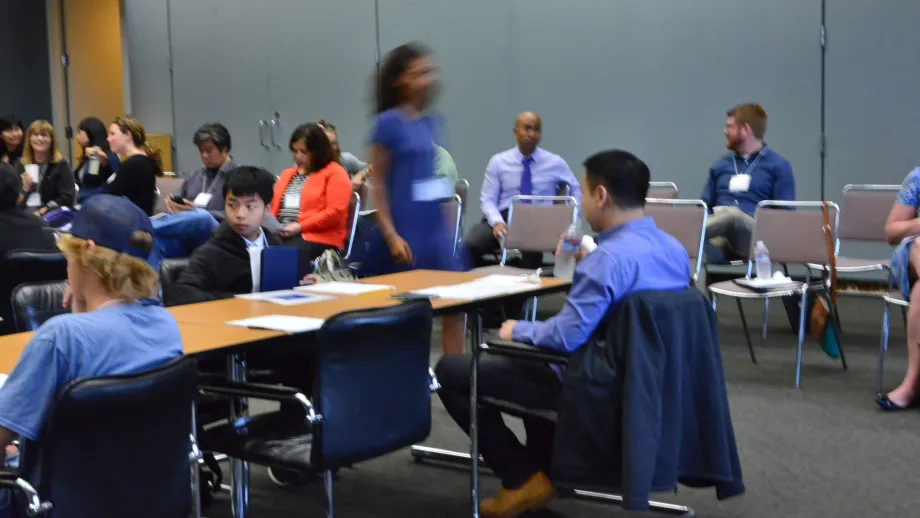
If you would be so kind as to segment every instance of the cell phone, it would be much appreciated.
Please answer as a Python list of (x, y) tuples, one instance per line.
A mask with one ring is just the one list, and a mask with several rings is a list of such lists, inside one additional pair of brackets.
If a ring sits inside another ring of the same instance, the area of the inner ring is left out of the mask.
[(440, 298), (436, 295), (429, 295), (413, 293), (398, 293), (394, 294), (389, 297), (393, 299), (406, 300), (416, 300), (431, 299), (435, 299)]
[(173, 194), (170, 196), (170, 200), (175, 203), (182, 204), (184, 204), (184, 199), (182, 195), (180, 194)]

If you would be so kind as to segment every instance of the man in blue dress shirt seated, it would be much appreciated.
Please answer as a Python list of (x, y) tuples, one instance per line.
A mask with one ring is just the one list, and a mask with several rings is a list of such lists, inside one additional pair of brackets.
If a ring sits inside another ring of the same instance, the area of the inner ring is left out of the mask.
[[(540, 117), (532, 112), (524, 112), (517, 117), (514, 130), (518, 146), (493, 156), (488, 163), (481, 189), (480, 203), (484, 218), (480, 223), (471, 228), (463, 242), (469, 253), (475, 267), (484, 266), (483, 256), (495, 252), (501, 248), (500, 241), (506, 232), (508, 213), (512, 198), (517, 195), (555, 196), (560, 185), (568, 185), (570, 194), (580, 203), (581, 193), (578, 182), (564, 159), (539, 147), (542, 133), (542, 123)], [(542, 253), (524, 254), (522, 267), (538, 268), (542, 261)]]
[[(6, 447), (18, 435), (32, 441), (39, 441), (50, 410), (59, 392), (68, 382), (80, 378), (137, 373), (157, 367), (182, 354), (181, 336), (175, 319), (162, 307), (138, 304), (139, 300), (153, 298), (157, 293), (157, 275), (145, 260), (153, 246), (153, 228), (147, 215), (127, 199), (106, 194), (98, 194), (86, 200), (74, 217), (70, 235), (61, 235), (58, 245), (67, 257), (68, 287), (65, 302), (73, 313), (54, 317), (43, 324), (29, 341), (12, 371), (0, 390), (0, 446)], [(4, 516), (9, 494), (0, 492), (0, 516)]]
[(716, 263), (729, 259), (747, 259), (750, 253), (754, 216), (757, 204), (765, 200), (795, 201), (795, 180), (791, 164), (780, 155), (768, 147), (763, 140), (767, 122), (767, 114), (763, 107), (758, 104), (749, 103), (736, 106), (729, 110), (723, 132), (727, 140), (726, 147), (731, 151), (716, 161), (710, 169), (701, 197), (713, 211), (707, 223), (707, 236), (710, 240), (706, 250), (706, 257), (709, 262)]
[[(657, 228), (651, 218), (644, 215), (644, 207), (650, 179), (649, 168), (639, 159), (626, 151), (610, 150), (593, 155), (585, 161), (583, 216), (598, 235), (598, 246), (594, 251), (584, 254), (576, 268), (570, 293), (561, 312), (544, 322), (505, 321), (500, 331), (500, 338), (563, 352), (572, 352), (586, 344), (593, 335), (605, 332), (603, 320), (611, 309), (631, 293), (649, 290), (683, 290), (690, 284), (688, 255), (677, 240)], [(535, 418), (524, 418), (528, 444), (522, 445), (504, 422), (498, 410), (486, 407), (480, 411), (479, 432), (481, 454), (503, 483), (498, 498), (485, 499), (480, 505), (481, 516), (510, 518), (543, 505), (555, 494), (546, 474), (551, 460), (554, 426), (551, 421)], [(501, 356), (483, 355), (480, 365), (479, 394), (534, 409), (555, 410), (561, 391), (561, 373), (546, 364), (516, 360)], [(470, 355), (443, 356), (435, 369), (442, 388), (439, 394), (447, 410), (458, 424), (467, 431), (470, 418)]]

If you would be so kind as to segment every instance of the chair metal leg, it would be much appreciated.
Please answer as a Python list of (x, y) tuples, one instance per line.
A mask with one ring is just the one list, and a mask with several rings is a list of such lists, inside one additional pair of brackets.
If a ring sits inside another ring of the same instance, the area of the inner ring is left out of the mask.
[(710, 297), (712, 305), (712, 308), (714, 312), (717, 310), (717, 295), (713, 292), (710, 291)]
[(325, 470), (323, 474), (324, 478), (324, 483), (327, 509), (326, 518), (333, 518), (334, 514), (333, 491), (333, 472), (330, 470)]
[(753, 363), (757, 364), (757, 361), (752, 342), (747, 323), (745, 314), (743, 308), (742, 302), (740, 298), (735, 298), (740, 316), (746, 340), (749, 350), (750, 355)]
[(904, 306), (901, 306), (901, 308), (903, 323), (906, 330), (907, 327), (907, 322), (908, 308)]
[(878, 362), (876, 387), (878, 396), (882, 398), (883, 385), (884, 365), (888, 347), (890, 327), (890, 304), (885, 300), (884, 307), (882, 329)]
[(764, 310), (762, 322), (762, 339), (765, 340), (767, 339), (768, 320), (769, 312), (769, 297), (764, 300)]
[(530, 317), (531, 322), (536, 322), (537, 315), (538, 299), (537, 297), (533, 297), (532, 304), (532, 312), (531, 319)]
[(802, 358), (805, 330), (805, 323), (807, 304), (807, 289), (803, 289), (801, 296), (800, 319), (799, 326), (797, 352), (795, 383), (796, 388), (800, 388), (800, 378), (802, 363)]
[(478, 437), (478, 410), (479, 406), (478, 393), (478, 366), (480, 351), (479, 346), (482, 342), (482, 320), (480, 312), (476, 312), (473, 316), (474, 320), (474, 331), (471, 335), (471, 367), (470, 390), (470, 401), (471, 409), (469, 430), (470, 444), (471, 474), (470, 472), (472, 517), (479, 518), (479, 463), (480, 459)]
[[(231, 459), (231, 504), (233, 516), (237, 518), (249, 518), (249, 492), (250, 474), (249, 463), (239, 459)], [(235, 354), (228, 358), (228, 369), (231, 381), (246, 382), (246, 363), (243, 355)], [(248, 414), (248, 400), (244, 398), (231, 398), (230, 403), (230, 418), (232, 422)]]
[(193, 399), (191, 407), (191, 424), (190, 445), (191, 447), (189, 468), (191, 475), (190, 479), (192, 494), (192, 516), (195, 518), (201, 518), (200, 467), (200, 462), (202, 454), (199, 448), (197, 440), (196, 405)]

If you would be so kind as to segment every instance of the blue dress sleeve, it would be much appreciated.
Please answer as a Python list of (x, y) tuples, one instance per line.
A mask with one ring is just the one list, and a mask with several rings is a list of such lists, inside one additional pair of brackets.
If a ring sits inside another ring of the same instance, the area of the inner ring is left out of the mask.
[(920, 167), (919, 167), (912, 170), (905, 179), (898, 194), (896, 201), (897, 204), (912, 207), (917, 207), (920, 196)]
[(379, 114), (374, 120), (369, 141), (370, 144), (378, 144), (390, 150), (393, 150), (397, 141), (398, 119), (399, 115), (393, 110), (389, 110)]
[(66, 338), (55, 332), (57, 326), (50, 322), (41, 328), (27, 345), (9, 377), (0, 390), (0, 425), (33, 441), (38, 440), (48, 412), (67, 375), (67, 360), (63, 358), (57, 342)]

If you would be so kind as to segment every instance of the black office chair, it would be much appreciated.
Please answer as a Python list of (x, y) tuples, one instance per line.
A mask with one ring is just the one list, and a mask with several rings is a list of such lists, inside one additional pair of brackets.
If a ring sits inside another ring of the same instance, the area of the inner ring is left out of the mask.
[[(200, 388), (202, 393), (296, 403), (305, 410), (304, 422), (294, 422), (277, 412), (242, 418), (209, 430), (202, 435), (202, 446), (240, 460), (308, 474), (322, 472), (325, 480), (328, 516), (332, 516), (332, 470), (381, 456), (421, 441), (429, 435), (431, 423), (430, 391), (437, 386), (429, 367), (429, 355), (432, 321), (432, 307), (427, 301), (415, 301), (387, 308), (342, 313), (327, 320), (318, 333), (316, 340), (317, 361), (312, 401), (295, 389), (279, 386), (227, 382)], [(246, 493), (248, 481), (233, 481), (242, 484), (234, 490)]]
[(173, 289), (181, 274), (187, 269), (190, 260), (187, 258), (179, 258), (177, 259), (165, 259), (160, 262), (159, 267), (159, 281), (161, 290), (163, 306), (168, 307), (174, 305), (176, 301), (172, 300), (174, 291)]
[[(197, 501), (197, 468), (199, 454), (194, 436), (193, 403), (197, 381), (197, 366), (191, 358), (179, 357), (160, 367), (139, 374), (80, 379), (68, 383), (62, 390), (49, 414), (39, 442), (26, 442), (23, 448), (21, 473), (32, 482), (38, 494), (54, 505), (48, 516), (56, 518), (95, 516), (102, 517), (125, 516), (159, 518), (167, 516), (199, 516)], [(8, 481), (19, 474), (7, 471), (0, 479)]]
[(60, 281), (49, 282), (21, 284), (14, 289), (11, 298), (14, 332), (21, 332), (34, 331), (46, 321), (55, 316), (71, 312), (61, 304), (66, 290), (66, 282)]
[(8, 252), (0, 261), (0, 316), (3, 320), (0, 324), (0, 334), (8, 334), (14, 332), (14, 317), (10, 300), (14, 289), (21, 284), (54, 281), (62, 281), (67, 279), (66, 257), (60, 252), (18, 250)]

